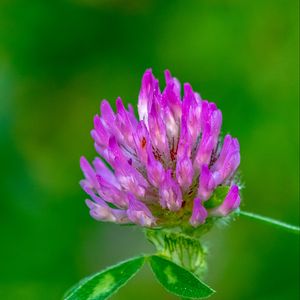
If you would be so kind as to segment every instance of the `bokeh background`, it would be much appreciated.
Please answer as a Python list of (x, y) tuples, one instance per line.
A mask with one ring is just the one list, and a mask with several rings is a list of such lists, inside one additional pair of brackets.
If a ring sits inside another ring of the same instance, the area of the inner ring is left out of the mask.
[[(139, 229), (99, 223), (90, 218), (84, 203), (85, 196), (78, 183), (82, 176), (79, 166), (79, 157), (84, 153), (90, 160), (96, 155), (89, 132), (92, 127), (92, 118), (98, 112), (100, 100), (105, 98), (113, 103), (118, 95), (128, 102), (136, 103), (142, 74), (146, 68), (152, 67), (155, 74), (162, 80), (164, 69), (168, 68), (183, 82), (190, 82), (203, 98), (216, 102), (223, 112), (224, 119), (223, 132), (229, 132), (240, 139), (242, 157), (241, 172), (245, 188), (243, 193), (244, 209), (299, 225), (299, 146), (298, 1), (294, 0), (207, 0), (175, 1), (141, 0), (137, 1), (113, 0), (83, 0), (41, 1), (0, 0), (0, 151), (1, 167), (0, 194), (0, 299), (60, 299), (65, 290), (81, 278), (108, 265), (142, 252), (152, 251)], [(240, 219), (224, 229), (215, 229), (205, 237), (210, 246), (209, 272), (206, 281), (219, 292), (212, 299), (276, 300), (299, 299), (299, 238), (266, 225)], [(154, 279), (148, 268), (142, 272), (117, 294), (112, 299), (177, 299), (166, 293)]]

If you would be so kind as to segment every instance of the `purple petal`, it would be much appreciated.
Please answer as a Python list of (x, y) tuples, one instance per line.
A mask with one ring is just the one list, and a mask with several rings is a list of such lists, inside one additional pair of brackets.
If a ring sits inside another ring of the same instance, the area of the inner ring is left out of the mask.
[(151, 184), (157, 188), (159, 188), (162, 183), (163, 183), (165, 175), (165, 171), (162, 165), (159, 161), (155, 159), (151, 151), (148, 155), (147, 172), (148, 179)]
[(150, 185), (148, 183), (146, 180), (135, 167), (131, 165), (132, 163), (132, 158), (128, 159), (124, 154), (114, 137), (112, 137), (109, 142), (109, 156), (108, 160), (115, 170), (115, 175), (118, 181), (121, 186), (125, 191), (130, 192), (137, 196), (144, 196), (146, 188)]
[(108, 149), (108, 157), (107, 159), (110, 164), (111, 165), (115, 168), (118, 166), (117, 161), (127, 162), (126, 161), (128, 160), (128, 156), (127, 158), (124, 153), (121, 149), (119, 145), (115, 136), (111, 136), (109, 140)]
[(123, 161), (118, 159), (116, 159), (115, 169), (115, 173), (118, 181), (121, 186), (126, 192), (130, 192), (136, 196), (139, 197), (143, 197), (145, 194), (146, 190), (149, 186), (148, 182), (147, 181), (139, 171), (129, 163), (127, 161)]
[(162, 119), (161, 114), (157, 100), (153, 99), (153, 100), (150, 113), (148, 116), (148, 124), (150, 139), (151, 137), (152, 146), (159, 151), (159, 153), (164, 155), (164, 156), (168, 158), (169, 154), (169, 148), (165, 125)]
[(174, 77), (172, 77), (171, 72), (169, 70), (165, 70), (165, 79), (167, 86), (171, 86), (174, 93), (179, 100), (180, 100), (181, 87), (180, 83), (178, 79)]
[(110, 132), (103, 124), (101, 119), (97, 114), (94, 118), (94, 128), (91, 132), (91, 135), (95, 142), (100, 146), (107, 147), (109, 139), (111, 133)]
[(101, 108), (100, 106), (101, 113), (101, 117), (104, 123), (105, 127), (109, 129), (110, 128), (114, 125), (115, 119), (115, 114), (112, 109), (108, 101), (107, 100), (103, 100), (101, 103)]
[(178, 158), (176, 166), (176, 174), (177, 180), (180, 186), (183, 190), (187, 190), (192, 183), (193, 179), (194, 172), (192, 162), (188, 155), (188, 150), (187, 145), (184, 154)]
[(201, 199), (199, 198), (195, 198), (194, 201), (193, 210), (192, 215), (190, 219), (190, 224), (195, 227), (199, 225), (204, 223), (208, 215), (208, 214), (205, 208), (202, 203)]
[(110, 210), (110, 207), (106, 205), (99, 205), (92, 201), (87, 199), (86, 201), (86, 205), (90, 208), (90, 212), (91, 216), (97, 220), (105, 221), (109, 221), (113, 222), (116, 220)]
[(120, 186), (114, 174), (108, 167), (101, 159), (97, 157), (97, 158), (94, 159), (93, 164), (97, 175), (99, 175), (105, 179), (105, 180), (110, 182), (112, 184), (118, 188), (120, 188)]
[(218, 169), (223, 165), (227, 155), (228, 155), (229, 152), (231, 152), (232, 139), (231, 135), (227, 134), (224, 139), (222, 148), (218, 158), (216, 162), (214, 163), (213, 167), (214, 171), (216, 169)]
[(128, 223), (129, 221), (128, 217), (127, 216), (126, 211), (123, 210), (113, 209), (106, 205), (101, 205), (92, 201), (88, 200), (86, 200), (86, 204), (90, 209), (90, 215), (95, 219), (99, 221), (106, 221), (118, 223)]
[(198, 193), (199, 197), (205, 201), (209, 199), (213, 191), (216, 186), (214, 179), (210, 170), (207, 165), (203, 165), (201, 169), (201, 172), (199, 182), (199, 186)]
[(139, 122), (133, 135), (133, 137), (135, 145), (135, 149), (140, 160), (144, 165), (147, 165), (148, 153), (148, 149), (152, 149), (152, 145), (151, 145), (148, 131), (145, 125), (144, 121), (139, 121)]
[(98, 183), (96, 178), (96, 174), (94, 170), (91, 166), (87, 160), (83, 155), (80, 159), (80, 166), (83, 172), (86, 179), (86, 181), (89, 185), (90, 187), (95, 189), (98, 187)]
[(136, 123), (132, 124), (130, 119), (129, 114), (126, 110), (120, 97), (116, 101), (117, 112), (116, 119), (116, 126), (117, 126), (120, 133), (122, 143), (125, 144), (128, 148), (132, 148), (133, 144), (133, 132), (136, 126)]
[(172, 178), (171, 174), (171, 170), (168, 170), (165, 175), (164, 181), (163, 182), (159, 190), (160, 202), (160, 203), (163, 208), (167, 208), (172, 211), (176, 211), (180, 209), (182, 205), (182, 195), (181, 190), (179, 186)]
[(202, 110), (201, 100), (193, 91), (191, 85), (186, 83), (184, 86), (184, 93), (183, 102), (182, 106), (183, 116), (186, 120), (188, 130), (191, 137), (192, 146), (195, 142), (196, 142), (197, 138), (200, 134), (201, 130), (201, 108)]
[(217, 216), (225, 216), (227, 215), (238, 208), (240, 204), (241, 198), (240, 200), (239, 189), (237, 185), (233, 185), (230, 189), (222, 204), (218, 207), (212, 210), (211, 214)]
[(132, 171), (129, 167), (127, 169), (129, 172), (126, 171), (126, 168), (120, 169), (118, 170), (117, 175), (118, 180), (122, 187), (126, 192), (130, 192), (139, 197), (144, 197), (145, 195), (146, 189), (148, 186), (147, 182), (143, 179), (137, 176), (136, 172)]
[(177, 143), (179, 132), (180, 125), (180, 121), (175, 119), (175, 118), (170, 109), (168, 106), (164, 106), (163, 109), (163, 116), (167, 134), (169, 142), (171, 143), (173, 140)]
[(184, 155), (187, 150), (188, 157), (189, 155), (190, 157), (192, 150), (192, 139), (187, 126), (187, 121), (185, 117), (183, 115), (181, 125), (180, 136), (177, 151), (177, 156), (178, 158)]
[(170, 72), (167, 69), (165, 72), (166, 84), (167, 84), (162, 96), (164, 105), (169, 107), (171, 112), (173, 115), (175, 120), (179, 121), (181, 119), (182, 111), (181, 105), (182, 105), (181, 101), (180, 92), (180, 84), (178, 80), (177, 79), (172, 77)]
[(214, 177), (217, 184), (221, 183), (228, 178), (230, 178), (236, 171), (240, 163), (240, 148), (237, 139), (233, 139), (228, 134), (225, 138), (224, 142), (223, 147), (220, 154), (218, 159), (212, 168), (214, 172)]
[(139, 119), (145, 121), (146, 127), (148, 124), (148, 117), (149, 111), (152, 105), (153, 98), (154, 96), (159, 94), (159, 91), (158, 82), (153, 75), (151, 69), (148, 69), (144, 74), (142, 80), (141, 88), (140, 90), (138, 102), (138, 109)]
[(214, 139), (213, 135), (212, 134), (211, 128), (209, 124), (206, 124), (206, 126), (203, 130), (202, 136), (193, 164), (195, 171), (199, 171), (204, 164), (209, 165), (211, 158), (212, 152), (215, 146)]
[(126, 193), (125, 193), (119, 188), (114, 185), (101, 176), (97, 174), (97, 178), (99, 185), (99, 189), (97, 190), (100, 196), (107, 202), (113, 203), (115, 205), (119, 207), (127, 207), (128, 203), (127, 202)]
[(205, 128), (208, 123), (211, 129), (211, 134), (217, 139), (220, 132), (221, 127), (222, 123), (222, 114), (220, 110), (218, 110), (215, 104), (206, 101), (202, 101), (201, 123), (201, 126), (203, 130)]
[(177, 79), (172, 77), (170, 72), (167, 69), (165, 72), (166, 83), (166, 87), (162, 95), (162, 105), (163, 117), (166, 128), (167, 134), (170, 144), (170, 148), (176, 149), (178, 141), (178, 135), (179, 133), (181, 116), (182, 114), (180, 90), (180, 84)]
[(146, 205), (140, 201), (136, 199), (131, 193), (128, 194), (129, 206), (127, 210), (127, 213), (129, 220), (133, 222), (142, 226), (149, 227), (155, 223), (155, 219), (150, 211)]
[(202, 136), (196, 155), (194, 162), (194, 167), (196, 171), (200, 170), (202, 165), (205, 164), (209, 165), (210, 164), (212, 152), (216, 149), (218, 141), (218, 137), (220, 132), (222, 121), (222, 116), (221, 111), (217, 109), (216, 105), (213, 103), (209, 103), (206, 101), (202, 101), (201, 124), (202, 132)]
[(81, 181), (80, 184), (84, 191), (91, 197), (93, 201), (100, 205), (105, 207), (108, 206), (106, 202), (101, 198), (96, 195), (93, 189), (92, 189), (87, 185), (86, 185), (84, 181)]

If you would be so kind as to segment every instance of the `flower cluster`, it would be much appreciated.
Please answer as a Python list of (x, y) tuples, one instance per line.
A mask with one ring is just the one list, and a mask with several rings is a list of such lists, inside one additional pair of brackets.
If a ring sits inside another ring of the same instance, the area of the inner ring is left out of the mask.
[[(85, 177), (80, 184), (92, 200), (86, 200), (91, 216), (97, 220), (121, 223), (133, 223), (148, 227), (173, 226), (190, 223), (193, 227), (204, 223), (209, 216), (225, 216), (238, 208), (240, 203), (239, 188), (235, 183), (234, 176), (240, 162), (240, 152), (238, 140), (229, 135), (225, 136), (222, 147), (219, 138), (222, 121), (222, 114), (215, 104), (202, 99), (198, 93), (194, 92), (190, 84), (185, 83), (183, 87), (183, 96), (181, 100), (181, 86), (178, 80), (170, 75), (170, 71), (165, 71), (166, 86), (164, 90), (160, 91), (158, 80), (154, 77), (151, 70), (146, 70), (143, 76), (138, 101), (138, 121), (130, 104), (126, 110), (120, 97), (116, 101), (116, 114), (112, 109), (109, 103), (104, 99), (101, 104), (101, 115), (94, 118), (94, 128), (91, 132), (96, 150), (103, 159), (95, 158), (92, 167), (84, 157), (79, 161)], [(209, 201), (219, 187), (226, 187), (227, 194), (221, 202), (213, 205)]]

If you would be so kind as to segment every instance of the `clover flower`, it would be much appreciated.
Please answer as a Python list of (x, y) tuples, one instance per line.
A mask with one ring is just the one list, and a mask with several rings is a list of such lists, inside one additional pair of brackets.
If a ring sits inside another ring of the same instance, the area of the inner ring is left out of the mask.
[[(181, 86), (178, 80), (170, 75), (170, 71), (165, 71), (166, 87), (161, 93), (158, 80), (154, 77), (151, 70), (146, 70), (143, 76), (138, 101), (138, 120), (132, 106), (124, 107), (121, 97), (116, 100), (116, 114), (105, 99), (101, 104), (101, 115), (94, 116), (94, 128), (91, 133), (97, 151), (102, 158), (96, 157), (91, 166), (85, 158), (81, 157), (80, 164), (85, 177), (80, 184), (92, 200), (86, 200), (91, 216), (97, 220), (119, 223), (133, 223), (146, 227), (169, 227), (190, 224), (195, 227), (206, 222), (209, 217), (225, 217), (240, 206), (239, 188), (235, 181), (235, 174), (240, 162), (240, 152), (238, 140), (226, 134), (221, 147), (220, 133), (222, 121), (222, 114), (215, 104), (202, 99), (198, 93), (194, 92), (190, 84), (185, 83), (183, 87), (183, 96), (181, 100)], [(222, 199), (215, 200), (215, 195), (220, 189), (226, 192)]]

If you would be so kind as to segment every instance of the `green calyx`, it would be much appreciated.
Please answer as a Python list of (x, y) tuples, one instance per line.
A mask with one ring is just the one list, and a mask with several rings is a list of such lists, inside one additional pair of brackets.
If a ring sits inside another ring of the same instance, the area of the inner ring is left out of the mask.
[(206, 263), (206, 251), (199, 239), (189, 236), (178, 229), (176, 230), (170, 230), (162, 229), (158, 230), (154, 229), (148, 229), (145, 231), (147, 239), (155, 246), (157, 251), (157, 255), (163, 256), (181, 266), (197, 276), (199, 278), (203, 277), (205, 273), (207, 268)]

